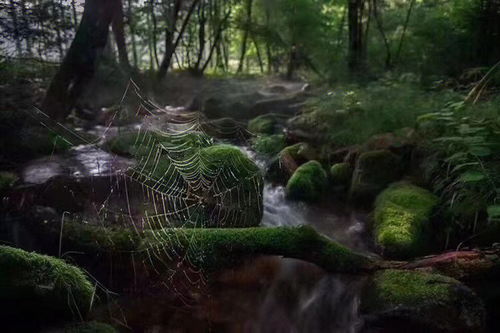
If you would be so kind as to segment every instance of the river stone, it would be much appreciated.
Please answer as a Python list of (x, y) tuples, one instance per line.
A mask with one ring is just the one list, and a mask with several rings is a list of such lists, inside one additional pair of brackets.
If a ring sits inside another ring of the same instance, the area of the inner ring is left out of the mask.
[(430, 192), (417, 186), (408, 183), (401, 182), (392, 185), (381, 193), (377, 198), (375, 204), (374, 221), (375, 219), (374, 230), (375, 243), (382, 249), (385, 256), (397, 259), (405, 259), (424, 254), (429, 251), (430, 235), (430, 219), (434, 209), (439, 202), (439, 198)]
[(357, 159), (351, 184), (350, 194), (352, 198), (356, 199), (373, 198), (379, 193), (388, 185), (393, 182), (398, 180), (401, 176), (401, 158), (390, 151), (384, 150), (378, 150), (362, 153)]
[(0, 246), (0, 303), (6, 305), (0, 313), (0, 318), (3, 324), (10, 322), (15, 323), (28, 317), (30, 321), (38, 324), (70, 319), (78, 319), (77, 312), (84, 316), (89, 310), (94, 290), (93, 286), (80, 269), (66, 263), (62, 260), (6, 246)]
[(293, 200), (318, 201), (325, 190), (327, 185), (327, 175), (321, 164), (317, 161), (309, 161), (298, 168), (287, 183), (286, 190), (286, 197)]
[(483, 303), (473, 291), (456, 280), (445, 276), (417, 271), (389, 270), (376, 272), (372, 281), (366, 286), (361, 308), (365, 318), (365, 325), (372, 329), (390, 333), (395, 332), (481, 332), (485, 324), (485, 311)]

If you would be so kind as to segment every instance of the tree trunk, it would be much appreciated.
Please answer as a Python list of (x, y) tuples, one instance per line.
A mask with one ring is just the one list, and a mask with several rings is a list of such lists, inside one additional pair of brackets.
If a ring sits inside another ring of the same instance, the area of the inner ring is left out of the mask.
[(128, 24), (130, 32), (131, 43), (132, 47), (132, 51), (134, 66), (136, 68), (138, 68), (138, 58), (136, 42), (135, 37), (135, 33), (134, 22), (132, 16), (132, 0), (128, 0), (127, 17), (128, 15)]
[(363, 26), (365, 0), (349, 0), (348, 5), (348, 19), (349, 39), (348, 62), (349, 68), (353, 73), (357, 73), (361, 72), (365, 65), (365, 60)]
[(114, 9), (117, 4), (117, 0), (86, 0), (83, 15), (78, 30), (72, 43), (57, 73), (52, 81), (42, 104), (42, 110), (55, 120), (60, 121), (64, 119), (71, 111), (86, 85), (94, 75), (100, 56), (107, 43), (109, 28), (113, 17)]
[(189, 8), (180, 30), (174, 43), (167, 47), (163, 58), (159, 68), (158, 74), (157, 76), (159, 80), (163, 79), (166, 75), (170, 66), (174, 53), (183, 37), (185, 31), (187, 27), (191, 17), (197, 5), (200, 0), (194, 0)]
[(113, 13), (112, 26), (112, 30), (115, 37), (116, 44), (118, 50), (119, 62), (122, 68), (126, 71), (130, 71), (130, 64), (128, 59), (128, 55), (126, 45), (124, 29), (123, 12), (123, 5), (122, 0), (116, 0), (117, 4), (115, 7), (115, 12)]
[(14, 0), (10, 0), (10, 9), (9, 13), (11, 17), (12, 21), (13, 29), (13, 35), (15, 43), (17, 55), (19, 57), (23, 56), (22, 55), (22, 50), (20, 34), (19, 29), (19, 24), (17, 16), (17, 11), (16, 4)]
[(237, 70), (238, 73), (241, 73), (243, 70), (244, 61), (246, 54), (247, 49), (247, 45), (250, 29), (252, 17), (253, 0), (247, 0), (246, 4), (247, 6), (246, 10), (247, 14), (246, 22), (245, 22), (243, 38), (241, 46), (241, 50), (238, 69)]

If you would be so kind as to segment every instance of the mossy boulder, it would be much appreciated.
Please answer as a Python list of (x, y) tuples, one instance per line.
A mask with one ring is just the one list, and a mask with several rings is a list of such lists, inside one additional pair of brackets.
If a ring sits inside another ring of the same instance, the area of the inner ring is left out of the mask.
[(276, 128), (277, 122), (276, 115), (270, 114), (264, 114), (266, 115), (259, 116), (253, 119), (248, 122), (248, 130), (253, 133), (258, 134), (273, 134)]
[(0, 173), (0, 192), (6, 191), (7, 190), (19, 179), (17, 175), (11, 172), (7, 172), (3, 171), (1, 172)]
[(252, 140), (252, 148), (258, 153), (264, 155), (270, 156), (278, 154), (285, 146), (285, 136), (278, 134), (276, 135), (270, 135), (258, 136)]
[(325, 190), (327, 185), (327, 175), (321, 164), (317, 161), (311, 161), (302, 165), (297, 169), (288, 182), (286, 188), (286, 197), (293, 200), (314, 201), (318, 201), (321, 197)]
[(200, 159), (203, 163), (203, 173), (211, 184), (196, 194), (201, 200), (197, 212), (203, 220), (203, 226), (212, 227), (246, 227), (259, 225), (263, 212), (262, 196), (263, 192), (263, 177), (259, 168), (237, 147), (229, 145), (214, 145), (200, 150)]
[(366, 288), (362, 303), (362, 311), (366, 316), (366, 326), (371, 327), (382, 327), (384, 332), (481, 332), (484, 327), (485, 310), (481, 301), (474, 292), (456, 280), (440, 275), (416, 271), (392, 270), (378, 271), (374, 276), (372, 281)]
[(429, 250), (429, 242), (430, 220), (434, 209), (439, 202), (438, 198), (430, 192), (417, 186), (407, 183), (397, 183), (392, 185), (380, 194), (376, 199), (374, 217), (375, 221), (374, 230), (374, 235), (376, 244), (381, 247), (384, 255), (392, 258), (405, 259), (424, 254)]
[(94, 288), (81, 270), (66, 263), (62, 260), (6, 246), (0, 246), (0, 302), (5, 305), (0, 313), (3, 322), (15, 322), (28, 320), (36, 324), (53, 322), (61, 320), (78, 319), (80, 315), (84, 317), (90, 307)]
[(266, 171), (266, 178), (272, 181), (282, 183), (286, 183), (298, 167), (310, 160), (316, 159), (318, 154), (308, 143), (298, 143), (291, 146), (288, 146), (281, 150), (277, 156), (272, 159)]
[(402, 172), (401, 163), (401, 159), (398, 155), (386, 150), (379, 150), (362, 153), (357, 159), (352, 178), (350, 193), (352, 198), (357, 199), (373, 198), (379, 193), (388, 185), (393, 182), (399, 180)]
[(348, 187), (351, 181), (353, 171), (351, 165), (348, 163), (336, 163), (331, 166), (330, 171), (330, 179), (333, 186), (339, 188), (344, 188)]

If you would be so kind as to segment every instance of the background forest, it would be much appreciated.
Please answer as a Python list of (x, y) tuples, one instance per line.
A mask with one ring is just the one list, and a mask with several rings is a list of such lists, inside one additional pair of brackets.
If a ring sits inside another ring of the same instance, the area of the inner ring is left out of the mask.
[(500, 327), (500, 127), (500, 0), (0, 0), (0, 301), (16, 304), (0, 315), (7, 331), (120, 332), (497, 332)]

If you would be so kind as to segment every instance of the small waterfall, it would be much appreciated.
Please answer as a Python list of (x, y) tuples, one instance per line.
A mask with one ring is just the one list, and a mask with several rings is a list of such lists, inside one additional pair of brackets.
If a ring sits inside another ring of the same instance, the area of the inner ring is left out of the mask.
[[(360, 296), (364, 281), (362, 277), (337, 274), (328, 274), (311, 264), (294, 260), (282, 260), (279, 274), (267, 291), (260, 308), (258, 317), (255, 323), (249, 323), (248, 332), (273, 333), (277, 332), (318, 333), (327, 332), (356, 333), (361, 331), (363, 323), (359, 314)], [(325, 207), (313, 206), (298, 202), (291, 202), (286, 199), (284, 186), (265, 183), (263, 196), (264, 210), (261, 225), (267, 227), (309, 225), (326, 236), (359, 251), (369, 251), (369, 246), (365, 236), (364, 214), (359, 214), (340, 207), (329, 205)], [(261, 159), (250, 149), (242, 147), (243, 151), (264, 171), (268, 162)]]

